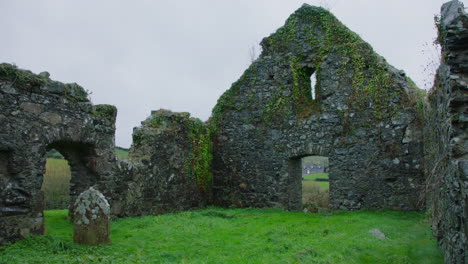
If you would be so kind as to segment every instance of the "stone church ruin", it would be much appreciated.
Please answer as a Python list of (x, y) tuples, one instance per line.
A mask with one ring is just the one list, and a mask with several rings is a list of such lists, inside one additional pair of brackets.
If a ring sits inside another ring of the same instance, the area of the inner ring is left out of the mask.
[(330, 204), (333, 209), (353, 210), (366, 209), (431, 210), (434, 233), (444, 251), (446, 263), (462, 263), (467, 260), (468, 172), (466, 133), (468, 87), (467, 82), (468, 18), (461, 3), (452, 1), (442, 6), (442, 16), (438, 24), (443, 56), (434, 87), (426, 98), (406, 74), (390, 65), (356, 34), (348, 29), (328, 11), (305, 4), (289, 17), (284, 26), (261, 42), (262, 54), (219, 99), (209, 120), (204, 123), (186, 113), (174, 113), (167, 110), (154, 111), (133, 133), (133, 141), (128, 160), (116, 160), (114, 150), (116, 108), (109, 105), (91, 105), (85, 90), (77, 84), (65, 84), (51, 80), (46, 72), (37, 75), (9, 64), (0, 64), (0, 244), (19, 240), (30, 234), (43, 234), (43, 196), (41, 188), (46, 152), (50, 149), (57, 149), (70, 164), (72, 175), (70, 187), (71, 204), (81, 192), (91, 187), (101, 192), (109, 202), (111, 217), (152, 215), (204, 207), (208, 205), (247, 207), (276, 207), (292, 210), (302, 210), (301, 189), (302, 169), (301, 158), (308, 156), (329, 157)]

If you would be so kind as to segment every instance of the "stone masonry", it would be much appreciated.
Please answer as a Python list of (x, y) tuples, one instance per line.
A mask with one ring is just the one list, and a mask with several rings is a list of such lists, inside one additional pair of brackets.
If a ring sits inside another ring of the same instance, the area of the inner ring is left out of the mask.
[(124, 216), (153, 215), (203, 207), (207, 204), (211, 196), (211, 183), (212, 179), (211, 166), (211, 141), (207, 128), (200, 120), (193, 118), (187, 113), (175, 113), (165, 110), (152, 111), (150, 116), (143, 122), (141, 127), (135, 128), (133, 135), (133, 142), (129, 156), (129, 160), (119, 161), (113, 174), (119, 179), (112, 206), (112, 214), (116, 216)]
[(428, 199), (428, 206), (432, 212), (432, 226), (435, 236), (444, 252), (445, 263), (468, 263), (468, 139), (467, 127), (468, 119), (468, 16), (464, 10), (463, 4), (457, 1), (451, 1), (442, 6), (441, 18), (438, 22), (439, 32), (439, 41), (442, 47), (442, 63), (437, 73), (434, 87), (429, 92), (425, 109), (426, 118), (424, 135), (425, 139), (425, 153), (426, 163), (425, 167), (428, 183), (425, 188)]
[(20, 70), (10, 64), (0, 64), (0, 228), (0, 244), (22, 238), (30, 234), (43, 234), (43, 197), (41, 190), (43, 175), (45, 171), (46, 153), (51, 148), (58, 149), (70, 163), (72, 174), (70, 193), (72, 202), (82, 191), (99, 182), (104, 182), (109, 179), (115, 157), (113, 153), (116, 110), (113, 106), (103, 105), (93, 106), (87, 98), (87, 94), (78, 84), (64, 84), (49, 79), (48, 73), (34, 74), (28, 71)]
[(109, 202), (111, 217), (123, 217), (166, 213), (202, 207), (209, 204), (242, 207), (276, 207), (292, 210), (301, 210), (301, 158), (313, 155), (329, 157), (330, 199), (332, 208), (348, 210), (389, 208), (399, 210), (431, 209), (434, 234), (444, 252), (446, 263), (467, 263), (468, 173), (467, 139), (468, 57), (468, 17), (462, 4), (454, 0), (444, 5), (438, 26), (443, 58), (434, 87), (423, 101), (423, 94), (404, 73), (391, 66), (357, 35), (342, 24), (328, 11), (305, 4), (289, 17), (284, 26), (262, 41), (262, 54), (219, 99), (208, 122), (204, 123), (186, 113), (174, 113), (167, 110), (154, 111), (133, 133), (133, 142), (128, 160), (116, 161), (114, 154), (115, 107), (107, 105), (91, 105), (86, 92), (78, 84), (65, 84), (51, 80), (46, 72), (37, 75), (8, 64), (0, 64), (0, 245), (23, 238), (30, 234), (43, 234), (43, 196), (41, 188), (47, 150), (55, 148), (69, 161), (72, 173), (70, 192), (72, 204), (79, 193), (91, 187), (100, 190)]
[[(301, 191), (301, 158), (310, 155), (327, 156), (330, 162), (330, 197), (332, 207), (337, 209), (388, 208), (403, 210), (420, 209), (419, 194), (424, 182), (421, 137), (422, 121), (416, 109), (416, 95), (421, 92), (404, 73), (392, 67), (357, 35), (348, 29), (326, 10), (305, 4), (287, 19), (286, 24), (261, 42), (263, 50), (260, 56), (218, 101), (210, 121), (210, 125), (214, 134), (214, 201), (217, 205), (248, 207), (278, 207), (294, 210), (302, 210)], [(311, 76), (316, 73), (315, 98), (311, 93)]]

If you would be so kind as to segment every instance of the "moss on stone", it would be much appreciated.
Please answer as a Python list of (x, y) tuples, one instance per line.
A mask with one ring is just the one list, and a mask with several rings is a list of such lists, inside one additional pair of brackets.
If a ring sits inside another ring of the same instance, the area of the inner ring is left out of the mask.
[(104, 105), (99, 105), (93, 106), (92, 114), (95, 116), (102, 117), (106, 119), (113, 120), (115, 120), (117, 113), (117, 108), (115, 107), (116, 106), (103, 104)]
[(48, 74), (35, 74), (28, 70), (23, 70), (12, 64), (2, 63), (0, 66), (0, 80), (10, 82), (17, 88), (27, 90), (33, 92), (51, 92), (46, 88), (53, 87), (54, 92), (52, 92), (63, 96), (70, 101), (75, 102), (89, 102), (89, 93), (76, 83), (64, 84), (51, 80), (48, 76)]
[(212, 147), (211, 134), (209, 129), (198, 119), (192, 119), (189, 125), (189, 138), (191, 143), (190, 164), (189, 168), (191, 173), (195, 176), (198, 187), (201, 192), (206, 194), (210, 192), (213, 178), (211, 165), (213, 157), (212, 151)]
[(11, 82), (20, 88), (27, 89), (32, 89), (37, 88), (50, 82), (50, 79), (46, 77), (41, 75), (37, 75), (28, 70), (24, 70), (20, 69), (15, 65), (4, 63), (0, 64), (0, 80), (8, 81)]
[[(342, 78), (347, 78), (346, 73), (351, 72), (353, 94), (348, 99), (348, 106), (363, 110), (371, 104), (374, 117), (378, 120), (382, 119), (383, 110), (388, 108), (387, 98), (397, 95), (391, 88), (394, 84), (393, 77), (389, 71), (387, 65), (379, 55), (375, 54), (371, 46), (362, 40), (358, 35), (347, 28), (332, 14), (323, 8), (310, 6), (306, 4), (288, 19), (285, 25), (270, 36), (262, 41), (264, 51), (263, 55), (271, 55), (275, 53), (286, 53), (295, 54), (290, 57), (291, 70), (294, 84), (293, 88), (294, 108), (297, 117), (304, 118), (320, 111), (320, 103), (316, 100), (311, 100), (310, 88), (301, 84), (309, 77), (299, 62), (304, 60), (307, 55), (303, 47), (307, 45), (315, 56), (312, 62), (318, 71), (325, 58), (332, 54), (336, 56), (347, 58), (341, 65)], [(278, 105), (277, 101), (270, 105)], [(320, 89), (315, 90), (320, 94)], [(319, 82), (316, 88), (320, 88)]]
[(185, 151), (180, 154), (184, 157), (182, 161), (182, 171), (191, 179), (195, 179), (198, 188), (201, 193), (208, 195), (211, 189), (212, 175), (211, 163), (213, 158), (212, 151), (211, 133), (208, 127), (200, 120), (196, 118), (191, 118), (189, 113), (175, 113), (168, 110), (161, 109), (154, 112), (143, 122), (141, 127), (136, 129), (133, 134), (133, 144), (130, 153), (130, 157), (134, 160), (143, 157), (148, 157), (162, 159), (165, 157), (153, 146), (160, 144), (168, 144), (168, 142), (173, 142)]

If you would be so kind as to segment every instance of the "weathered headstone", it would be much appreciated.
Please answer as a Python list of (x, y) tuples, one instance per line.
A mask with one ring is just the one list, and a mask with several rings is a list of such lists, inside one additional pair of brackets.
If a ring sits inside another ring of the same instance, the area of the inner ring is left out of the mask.
[(108, 244), (110, 243), (110, 207), (108, 202), (102, 193), (92, 187), (91, 187), (79, 195), (74, 205), (73, 220), (74, 218), (74, 242), (81, 244), (91, 245)]

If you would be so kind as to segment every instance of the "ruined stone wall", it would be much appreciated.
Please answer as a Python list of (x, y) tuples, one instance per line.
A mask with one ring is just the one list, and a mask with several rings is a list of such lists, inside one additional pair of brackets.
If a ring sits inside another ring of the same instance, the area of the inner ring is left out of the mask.
[(54, 148), (60, 151), (71, 165), (72, 176), (70, 189), (71, 201), (89, 186), (114, 180), (111, 175), (112, 165), (115, 159), (113, 152), (116, 110), (114, 106), (103, 105), (93, 106), (87, 98), (87, 94), (78, 84), (65, 84), (50, 80), (47, 73), (37, 75), (8, 64), (0, 64), (0, 244), (20, 239), (28, 234), (43, 234), (43, 197), (41, 189), (46, 160), (45, 155), (48, 149)]
[[(406, 75), (386, 63), (385, 59), (376, 54), (369, 45), (339, 22), (332, 14), (321, 8), (304, 5), (288, 18), (284, 26), (262, 41), (262, 54), (217, 102), (210, 121), (210, 126), (213, 132), (214, 156), (214, 200), (216, 204), (259, 207), (280, 207), (288, 209), (301, 209), (301, 188), (300, 159), (305, 156), (316, 155), (329, 157), (330, 167), (330, 194), (332, 207), (341, 209), (384, 208), (411, 210), (420, 208), (419, 198), (420, 190), (424, 181), (421, 134), (422, 124), (416, 108), (416, 98), (419, 91)], [(316, 73), (315, 99), (312, 98), (310, 75)]]
[(202, 207), (207, 204), (211, 196), (211, 183), (212, 179), (211, 166), (211, 140), (207, 129), (201, 121), (190, 117), (189, 113), (175, 113), (165, 110), (152, 111), (152, 115), (142, 122), (142, 126), (134, 129), (133, 141), (128, 160), (119, 162), (113, 174), (121, 180), (113, 189), (112, 215), (117, 216), (127, 216), (152, 215), (185, 210)]
[(468, 111), (468, 17), (462, 4), (457, 1), (451, 1), (442, 6), (442, 16), (439, 22), (439, 40), (442, 46), (442, 63), (437, 73), (435, 84), (428, 94), (428, 102), (425, 108), (425, 127), (424, 131), (425, 143), (426, 172), (428, 183), (425, 189), (428, 196), (428, 204), (432, 211), (432, 227), (435, 235), (445, 255), (445, 263), (468, 263), (468, 176), (468, 146), (467, 133)]

